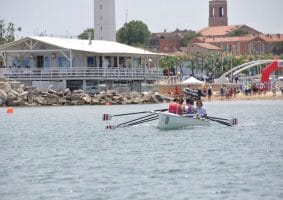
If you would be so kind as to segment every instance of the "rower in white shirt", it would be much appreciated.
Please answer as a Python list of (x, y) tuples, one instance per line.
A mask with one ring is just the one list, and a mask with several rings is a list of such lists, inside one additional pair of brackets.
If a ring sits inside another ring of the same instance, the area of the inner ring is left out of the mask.
[(206, 118), (207, 116), (206, 110), (203, 106), (203, 104), (201, 100), (198, 100), (196, 103), (196, 105), (197, 117), (202, 118)]

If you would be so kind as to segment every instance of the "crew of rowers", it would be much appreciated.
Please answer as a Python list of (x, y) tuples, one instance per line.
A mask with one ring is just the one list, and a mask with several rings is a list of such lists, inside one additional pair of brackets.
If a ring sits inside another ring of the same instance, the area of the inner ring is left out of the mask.
[(182, 98), (178, 100), (177, 98), (174, 98), (173, 102), (170, 102), (168, 111), (171, 113), (178, 114), (178, 115), (189, 114), (194, 114), (199, 118), (206, 118), (207, 114), (206, 115), (206, 110), (203, 106), (203, 104), (201, 100), (197, 100), (196, 103), (196, 108), (194, 105), (194, 101), (191, 99), (190, 98), (186, 99), (186, 101), (184, 104), (184, 99)]

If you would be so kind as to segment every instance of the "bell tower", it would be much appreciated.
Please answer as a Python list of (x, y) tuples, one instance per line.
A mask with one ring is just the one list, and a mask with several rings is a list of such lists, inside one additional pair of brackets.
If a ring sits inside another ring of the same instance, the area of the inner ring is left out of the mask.
[(211, 0), (209, 3), (209, 27), (218, 26), (226, 26), (228, 25), (228, 21), (227, 4), (227, 0)]

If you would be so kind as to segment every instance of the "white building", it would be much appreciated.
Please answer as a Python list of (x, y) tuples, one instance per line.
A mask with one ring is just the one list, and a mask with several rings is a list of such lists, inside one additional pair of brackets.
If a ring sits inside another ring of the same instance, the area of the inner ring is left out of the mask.
[(83, 89), (88, 90), (89, 88), (96, 89), (101, 85), (110, 85), (110, 90), (113, 85), (121, 83), (126, 84), (140, 84), (143, 82), (154, 82), (162, 77), (162, 71), (159, 67), (160, 54), (150, 52), (143, 49), (133, 47), (116, 42), (96, 40), (89, 41), (85, 40), (60, 38), (46, 37), (28, 37), (0, 46), (0, 76), (17, 80), (22, 81), (30, 85), (38, 86), (43, 88), (52, 85), (57, 88)]
[(95, 40), (99, 40), (116, 41), (116, 22), (115, 17), (116, 19), (115, 12), (115, 0), (94, 0), (94, 31), (95, 29), (94, 36)]

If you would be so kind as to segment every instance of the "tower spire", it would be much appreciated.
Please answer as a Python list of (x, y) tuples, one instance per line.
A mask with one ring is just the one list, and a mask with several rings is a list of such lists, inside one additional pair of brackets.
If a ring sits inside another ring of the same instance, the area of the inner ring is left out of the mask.
[(115, 0), (93, 0), (94, 2), (94, 29), (95, 39), (98, 40), (116, 41), (116, 30), (115, 9)]
[(227, 26), (228, 24), (228, 17), (227, 0), (211, 0), (209, 3), (209, 27), (218, 26)]

